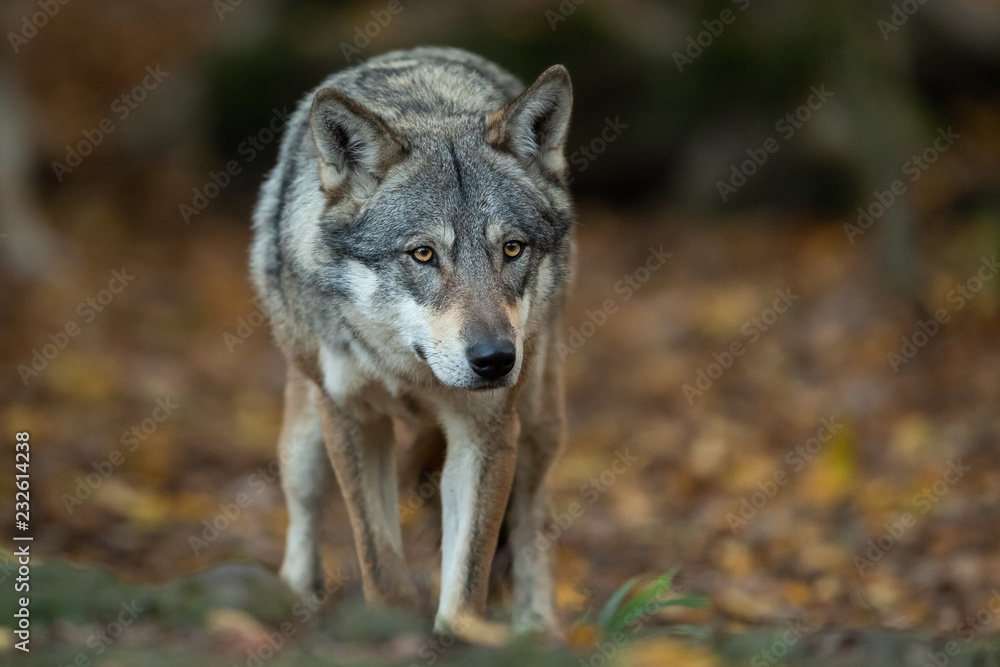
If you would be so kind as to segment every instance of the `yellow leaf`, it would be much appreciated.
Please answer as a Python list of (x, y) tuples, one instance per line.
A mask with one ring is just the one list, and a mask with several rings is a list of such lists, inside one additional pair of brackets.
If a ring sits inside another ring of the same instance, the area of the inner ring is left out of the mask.
[[(802, 477), (801, 491), (805, 499), (819, 506), (830, 505), (846, 497), (853, 490), (856, 467), (856, 442), (853, 431), (849, 424), (833, 435), (827, 443), (819, 443), (819, 450), (807, 465)], [(809, 452), (810, 445), (808, 440), (803, 447)]]
[(703, 647), (690, 644), (674, 639), (657, 638), (638, 642), (626, 647), (623, 651), (620, 664), (630, 667), (663, 667), (669, 665), (683, 665), (687, 667), (714, 667), (721, 664), (716, 656), (707, 649)]
[(597, 640), (598, 636), (597, 627), (593, 624), (574, 624), (568, 631), (566, 637), (567, 642), (570, 646), (581, 647), (592, 646)]
[(256, 639), (262, 637), (266, 634), (266, 628), (256, 619), (245, 611), (225, 608), (210, 609), (206, 615), (206, 625), (209, 631), (214, 634), (235, 634)]

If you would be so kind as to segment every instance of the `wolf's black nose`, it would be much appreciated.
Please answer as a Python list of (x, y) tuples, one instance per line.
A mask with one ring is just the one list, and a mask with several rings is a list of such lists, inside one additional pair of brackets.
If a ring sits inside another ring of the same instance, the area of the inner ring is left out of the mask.
[(505, 339), (481, 339), (467, 348), (467, 358), (474, 371), (480, 376), (488, 380), (496, 380), (508, 374), (514, 366), (516, 358), (516, 350), (513, 342)]

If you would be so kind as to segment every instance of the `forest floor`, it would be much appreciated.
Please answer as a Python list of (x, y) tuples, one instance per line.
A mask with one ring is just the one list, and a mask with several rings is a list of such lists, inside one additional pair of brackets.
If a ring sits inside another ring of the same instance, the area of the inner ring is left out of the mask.
[[(40, 282), (20, 284), (0, 301), (3, 433), (31, 432), (32, 653), (25, 657), (14, 650), (12, 569), (1, 571), (0, 655), (31, 665), (467, 664), (624, 664), (815, 664), (968, 665), (997, 654), (1000, 602), (1000, 313), (996, 226), (974, 219), (928, 228), (920, 235), (921, 281), (913, 296), (901, 297), (884, 288), (878, 229), (850, 240), (838, 221), (693, 220), (656, 210), (620, 214), (594, 204), (581, 206), (576, 280), (566, 319), (569, 444), (552, 477), (557, 525), (557, 601), (569, 644), (557, 650), (516, 643), (502, 649), (448, 648), (428, 635), (428, 619), (360, 609), (360, 584), (351, 536), (340, 497), (331, 496), (322, 549), (334, 589), (319, 609), (290, 597), (273, 575), (281, 560), (286, 517), (274, 459), (285, 367), (255, 306), (246, 275), (247, 225), (237, 216), (209, 210), (182, 232), (139, 230), (125, 219), (92, 226), (94, 218), (113, 214), (96, 198), (53, 213), (75, 245), (73, 260)], [(667, 607), (623, 634), (602, 634), (594, 618), (616, 589), (635, 575), (654, 576), (676, 567), (676, 592), (708, 597), (707, 608)], [(407, 557), (424, 591), (434, 594), (439, 558), (435, 503), (403, 488)], [(80, 329), (36, 375), (17, 371), (73, 321)], [(0, 477), (0, 516), (13, 515), (13, 474)], [(499, 620), (509, 614), (510, 592), (499, 590), (490, 611)]]

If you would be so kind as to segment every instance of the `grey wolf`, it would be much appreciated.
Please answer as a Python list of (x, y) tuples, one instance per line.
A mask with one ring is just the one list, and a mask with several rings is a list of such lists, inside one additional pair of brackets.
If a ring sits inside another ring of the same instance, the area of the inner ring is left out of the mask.
[(440, 487), (442, 510), (442, 575), (435, 630), (448, 631), (462, 618), (480, 619), (485, 609), (491, 564), (503, 522), (513, 551), (514, 630), (559, 633), (554, 611), (551, 552), (529, 546), (550, 517), (546, 478), (564, 440), (563, 378), (556, 347), (572, 255), (574, 214), (567, 186), (564, 150), (572, 99), (570, 78), (564, 66), (551, 66), (528, 88), (500, 67), (474, 54), (449, 48), (420, 48), (386, 54), (333, 75), (305, 97), (289, 121), (277, 165), (263, 184), (254, 216), (251, 273), (289, 367), (280, 444), (283, 483), (290, 519), (281, 574), (294, 591), (306, 593), (322, 585), (318, 539), (324, 493), (335, 475), (347, 505), (367, 603), (408, 604), (417, 596), (403, 557), (393, 420), (406, 421), (422, 442), (446, 448)]

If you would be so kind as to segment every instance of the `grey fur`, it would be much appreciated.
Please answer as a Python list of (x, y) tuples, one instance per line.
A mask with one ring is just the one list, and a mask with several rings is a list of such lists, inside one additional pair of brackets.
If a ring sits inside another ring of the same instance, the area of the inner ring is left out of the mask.
[[(321, 391), (296, 392), (331, 420), (323, 430), (338, 476), (365, 456), (364, 437), (351, 435), (375, 430), (372, 421), (393, 415), (412, 419), (423, 428), (468, 433), (475, 458), (461, 465), (449, 459), (443, 491), (461, 497), (459, 475), (484, 475), (481, 462), (514, 448), (504, 439), (519, 432), (512, 406), (520, 403), (522, 444), (546, 451), (533, 457), (530, 489), (522, 500), (525, 521), (544, 521), (535, 504), (545, 502), (541, 480), (559, 449), (562, 430), (561, 374), (555, 369), (560, 307), (570, 266), (573, 217), (562, 154), (571, 96), (568, 75), (558, 66), (546, 71), (527, 92), (515, 77), (479, 56), (455, 49), (420, 48), (390, 53), (333, 75), (303, 99), (290, 119), (277, 164), (262, 187), (255, 214), (251, 264), (253, 280), (266, 305), (278, 343), (293, 366), (295, 382), (310, 382)], [(516, 343), (517, 363), (501, 381), (485, 381), (470, 370), (464, 356), (468, 344), (483, 337), (504, 337)], [(386, 538), (354, 526), (360, 557), (373, 568), (365, 593), (376, 597), (390, 587), (376, 575), (397, 568), (398, 515)], [(475, 607), (483, 562), (454, 564), (467, 581), (455, 604)], [(523, 590), (518, 598), (532, 608), (523, 625), (553, 626), (550, 604)], [(374, 505), (391, 521), (386, 490), (380, 498), (358, 498), (356, 509), (368, 523)], [(487, 519), (506, 495), (470, 515), (490, 532), (494, 525)], [(286, 405), (286, 432), (292, 419), (316, 419), (316, 411)], [(434, 260), (423, 265), (410, 254), (420, 246), (433, 249)], [(455, 622), (443, 589), (439, 625)], [(511, 260), (502, 249), (511, 240), (523, 244), (522, 254)], [(544, 447), (526, 430), (536, 422), (545, 424)], [(482, 401), (469, 399), (468, 390), (487, 390)], [(349, 448), (355, 458), (338, 468), (338, 460)], [(298, 572), (285, 577), (299, 582), (308, 576)], [(543, 567), (529, 558), (524, 568)], [(380, 570), (374, 562), (394, 560)], [(505, 493), (501, 474), (496, 493)], [(490, 539), (473, 531), (471, 540)], [(525, 581), (546, 575), (532, 571)], [(525, 523), (519, 533), (533, 535)]]

